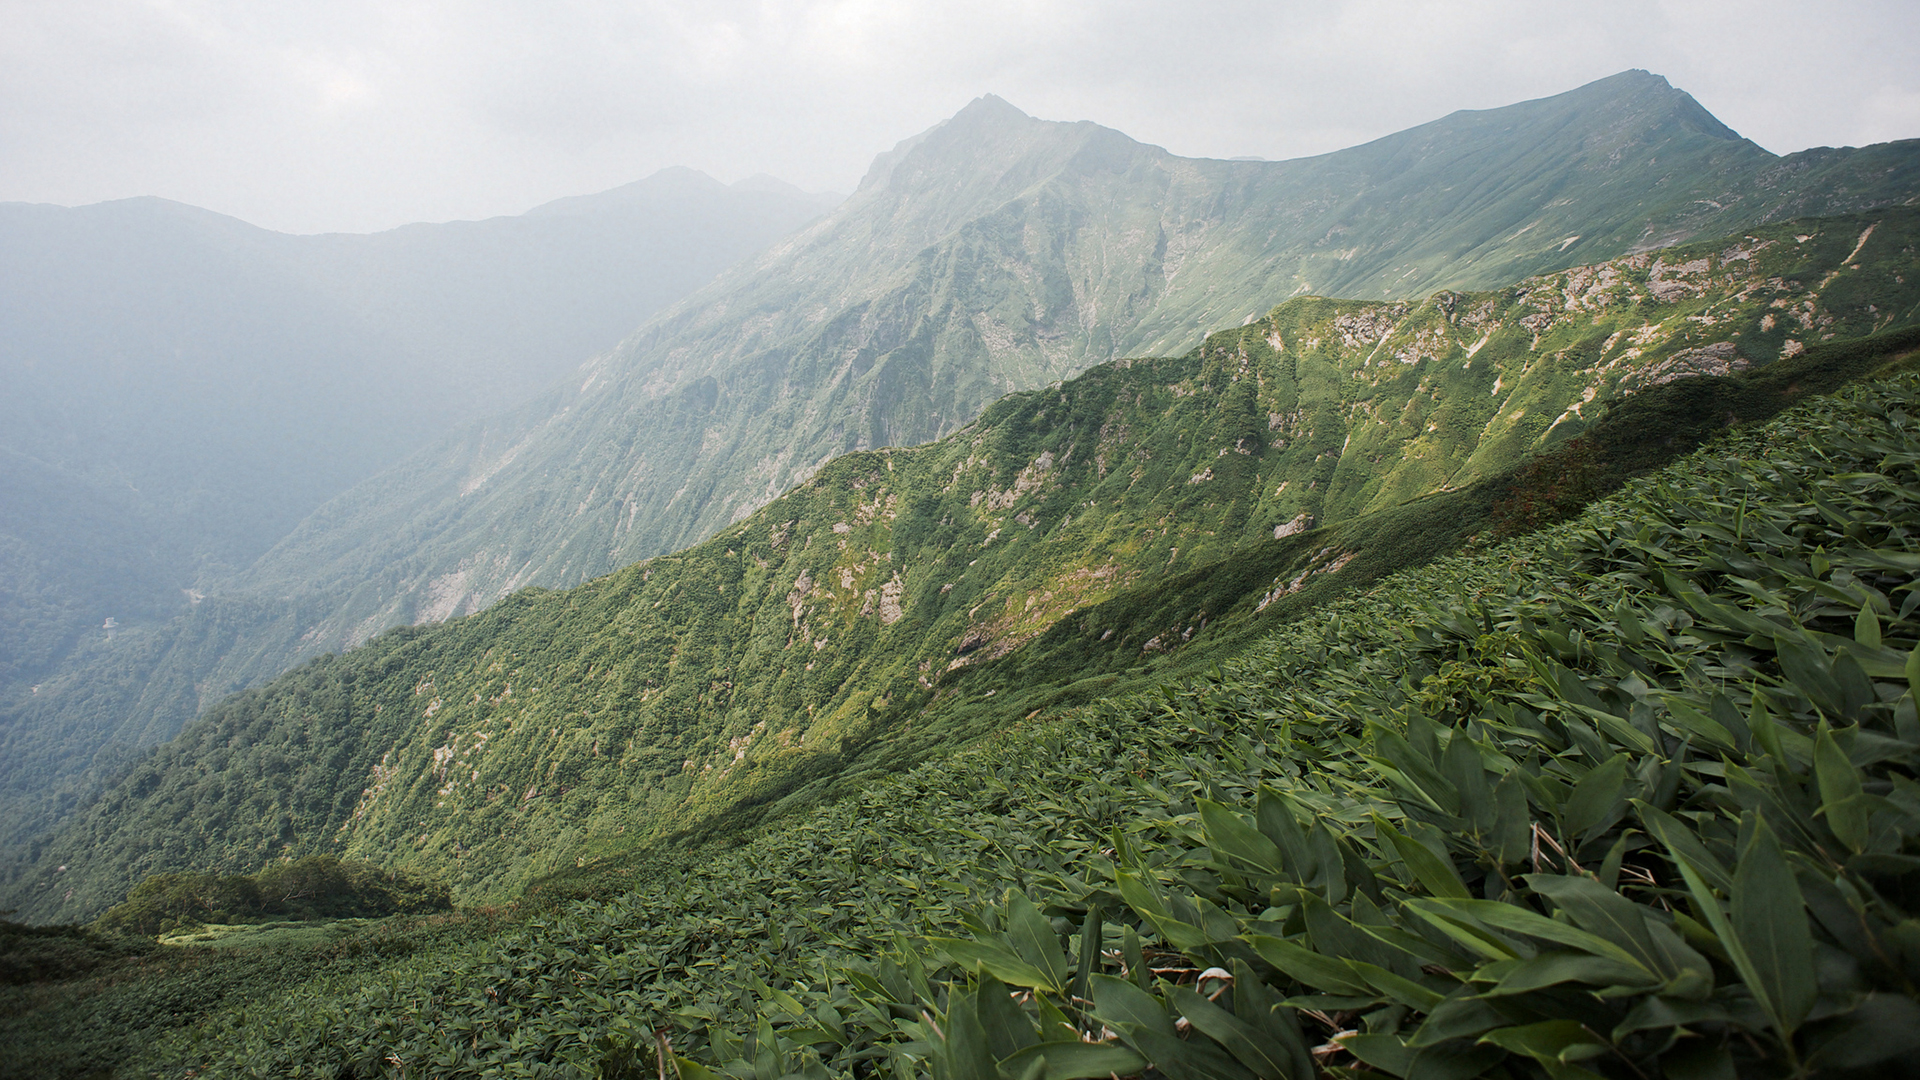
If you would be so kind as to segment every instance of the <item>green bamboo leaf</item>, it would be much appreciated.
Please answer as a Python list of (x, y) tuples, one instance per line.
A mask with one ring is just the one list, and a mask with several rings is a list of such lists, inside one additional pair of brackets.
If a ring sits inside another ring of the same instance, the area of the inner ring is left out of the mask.
[(1121, 870), (1116, 873), (1116, 880), (1123, 899), (1137, 912), (1149, 920), (1161, 937), (1176, 948), (1185, 949), (1202, 947), (1210, 942), (1210, 936), (1198, 925), (1175, 917), (1155, 884), (1143, 872)]
[(1749, 988), (1767, 1011), (1783, 1041), (1787, 1041), (1811, 1009), (1817, 990), (1812, 939), (1804, 899), (1783, 851), (1764, 819), (1757, 819), (1740, 856), (1732, 887), (1730, 924), (1752, 973), (1744, 972)]
[(1386, 999), (1420, 1012), (1430, 1011), (1444, 1001), (1444, 995), (1418, 983), (1377, 965), (1363, 961), (1350, 959), (1345, 961), (1347, 966), (1377, 992)]
[(1869, 603), (1862, 606), (1855, 620), (1855, 639), (1859, 644), (1872, 649), (1880, 648), (1882, 640), (1882, 630), (1873, 605)]
[(1682, 970), (1670, 967), (1670, 958), (1654, 944), (1648, 925), (1647, 910), (1613, 890), (1588, 877), (1532, 874), (1524, 878), (1529, 888), (1549, 899), (1579, 927), (1605, 938), (1629, 953), (1640, 966), (1667, 979), (1678, 977)]
[(1144, 954), (1137, 931), (1129, 924), (1123, 930), (1122, 958), (1126, 966), (1126, 972), (1135, 985), (1144, 990), (1152, 984), (1152, 975), (1144, 959)]
[(1017, 890), (1009, 890), (1007, 897), (1007, 935), (1019, 957), (1046, 975), (1056, 993), (1066, 987), (1072, 972), (1058, 936), (1050, 923), (1023, 893)]
[[(1916, 645), (1915, 649), (1910, 652), (1905, 664), (1905, 674), (1909, 687), (1909, 691), (1916, 702), (1920, 702), (1920, 645)], [(1914, 595), (1920, 596), (1920, 591), (1916, 591)]]
[(1089, 996), (1089, 978), (1097, 966), (1102, 952), (1103, 914), (1099, 904), (1090, 905), (1083, 920), (1080, 937), (1078, 963), (1071, 989), (1072, 997), (1084, 1000)]
[(1797, 634), (1777, 633), (1774, 638), (1777, 658), (1782, 673), (1791, 687), (1806, 695), (1820, 711), (1830, 716), (1838, 717), (1845, 715), (1845, 697), (1841, 687), (1832, 675), (1831, 662), (1824, 651), (1803, 633)]
[(725, 1074), (714, 1071), (699, 1063), (674, 1054), (672, 1060), (677, 1076), (682, 1080), (727, 1080)]
[(1372, 818), (1377, 835), (1383, 835), (1390, 841), (1415, 878), (1435, 896), (1467, 898), (1471, 895), (1449, 857), (1435, 853), (1424, 845), (1401, 832), (1385, 819), (1376, 814)]
[(1864, 799), (1861, 780), (1857, 769), (1837, 744), (1828, 725), (1822, 721), (1816, 733), (1814, 752), (1815, 773), (1822, 800), (1820, 811), (1837, 837), (1856, 853), (1863, 852), (1867, 844), (1870, 812)]
[(983, 971), (1008, 984), (1058, 994), (1062, 987), (1049, 975), (1002, 947), (974, 940), (937, 937), (928, 937), (927, 942), (945, 952), (964, 968), (973, 971)]
[(1880, 1064), (1901, 1055), (1911, 1055), (1920, 1050), (1920, 1004), (1905, 995), (1881, 992), (1869, 994), (1847, 1014), (1821, 1024), (1819, 1032), (1809, 1036), (1814, 1046), (1807, 1062), (1812, 1069), (1860, 1069)]
[(1338, 1043), (1361, 1062), (1394, 1076), (1405, 1078), (1409, 1074), (1418, 1051), (1409, 1047), (1396, 1035), (1348, 1033), (1335, 1037)]
[(1523, 861), (1529, 853), (1530, 829), (1531, 819), (1526, 786), (1521, 767), (1516, 766), (1500, 779), (1495, 789), (1497, 817), (1492, 847), (1502, 865), (1511, 865)]
[(1260, 956), (1298, 982), (1321, 992), (1339, 995), (1369, 995), (1368, 983), (1340, 958), (1326, 956), (1291, 941), (1270, 936), (1254, 934), (1246, 938)]
[(1476, 983), (1493, 982), (1494, 986), (1482, 995), (1489, 997), (1527, 993), (1547, 987), (1572, 982), (1604, 987), (1621, 987), (1636, 991), (1660, 985), (1662, 980), (1639, 967), (1610, 958), (1583, 953), (1552, 951), (1531, 958), (1502, 961), (1484, 966), (1474, 973), (1473, 979)]
[(1232, 963), (1235, 980), (1234, 984), (1233, 1011), (1236, 1016), (1263, 1031), (1267, 1037), (1285, 1048), (1290, 1057), (1294, 1076), (1309, 1077), (1315, 1076), (1314, 1060), (1294, 1009), (1286, 1005), (1276, 989), (1257, 976), (1252, 967), (1246, 960), (1236, 958)]
[(1601, 936), (1528, 910), (1515, 904), (1486, 900), (1432, 899), (1416, 899), (1407, 901), (1407, 908), (1433, 921), (1436, 913), (1454, 919), (1470, 921), (1490, 930), (1517, 933), (1567, 946), (1593, 955), (1605, 957), (1634, 968), (1650, 978), (1657, 976), (1630, 951)]
[[(988, 1036), (975, 1011), (975, 1000), (971, 995), (956, 994), (946, 1017), (945, 1037), (939, 1045), (938, 1052), (946, 1064), (946, 1080), (1009, 1080), (998, 1069), (990, 1048)], [(756, 1080), (777, 1080), (777, 1077), (763, 1077)]]
[(996, 1060), (1005, 1059), (1040, 1039), (1031, 1020), (1013, 1001), (1007, 985), (988, 974), (979, 976), (975, 989), (975, 1014), (987, 1039), (989, 1051)]
[(1136, 1052), (1119, 1044), (1060, 1040), (1033, 1044), (1000, 1062), (1001, 1070), (1010, 1077), (1023, 1077), (1036, 1060), (1044, 1063), (1039, 1075), (1045, 1080), (1090, 1080), (1114, 1075), (1127, 1076), (1142, 1072), (1149, 1063)]
[(1283, 863), (1281, 850), (1275, 843), (1224, 805), (1205, 798), (1197, 800), (1203, 831), (1208, 847), (1218, 855), (1233, 858), (1247, 865), (1270, 874), (1282, 874)]
[(1096, 1016), (1104, 1023), (1120, 1031), (1123, 1026), (1159, 1032), (1171, 1038), (1176, 1034), (1174, 1022), (1157, 999), (1130, 981), (1103, 974), (1095, 974), (1090, 981)]
[(1582, 838), (1591, 832), (1604, 828), (1621, 814), (1625, 805), (1625, 788), (1628, 760), (1624, 754), (1617, 754), (1591, 770), (1577, 782), (1563, 809), (1563, 826), (1567, 839)]
[(1296, 1077), (1292, 1055), (1284, 1044), (1185, 986), (1178, 986), (1171, 991), (1172, 1002), (1193, 1027), (1218, 1043), (1262, 1080), (1311, 1080), (1311, 1073)]
[(1304, 881), (1311, 877), (1306, 834), (1292, 813), (1290, 801), (1285, 794), (1262, 784), (1256, 808), (1256, 819), (1261, 833), (1281, 849), (1283, 858), (1282, 867), (1292, 872), (1296, 879)]
[(1578, 1022), (1570, 1019), (1555, 1019), (1491, 1031), (1482, 1036), (1479, 1041), (1530, 1057), (1546, 1066), (1563, 1065), (1607, 1053), (1609, 1047), (1605, 1040)]

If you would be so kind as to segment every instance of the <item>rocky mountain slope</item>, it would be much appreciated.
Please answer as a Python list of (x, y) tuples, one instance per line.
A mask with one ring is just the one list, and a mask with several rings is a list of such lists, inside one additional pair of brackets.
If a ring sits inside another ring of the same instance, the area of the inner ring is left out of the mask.
[[(278, 854), (333, 852), (448, 877), (465, 900), (500, 896), (594, 851), (691, 828), (866, 768), (1007, 723), (1091, 676), (1157, 661), (1227, 612), (1270, 622), (1310, 606), (1334, 583), (1368, 579), (1455, 546), (1486, 514), (1420, 513), (1434, 495), (1466, 491), (1593, 424), (1609, 399), (1778, 362), (1835, 342), (1920, 323), (1920, 280), (1909, 280), (1920, 210), (1901, 208), (1864, 216), (1793, 222), (1543, 275), (1494, 292), (1440, 292), (1417, 302), (1295, 299), (1176, 358), (1110, 362), (1059, 386), (1006, 397), (969, 427), (927, 447), (854, 452), (708, 541), (561, 593), (528, 589), (476, 616), (387, 634), (224, 703), (142, 763), (13, 869), (8, 902), (43, 920), (96, 913), (144, 874), (178, 866), (245, 871)], [(1233, 595), (1143, 619), (1124, 598), (1250, 566)]]

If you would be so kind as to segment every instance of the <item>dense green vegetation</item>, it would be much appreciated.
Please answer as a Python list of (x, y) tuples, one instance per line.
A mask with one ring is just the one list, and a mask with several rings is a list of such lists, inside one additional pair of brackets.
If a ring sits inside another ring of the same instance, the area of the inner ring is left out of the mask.
[(149, 937), (208, 923), (225, 924), (248, 922), (377, 917), (401, 913), (421, 913), (451, 909), (448, 888), (328, 855), (316, 855), (274, 863), (252, 875), (219, 875), (187, 871), (157, 874), (140, 881), (123, 902), (107, 910), (93, 925), (102, 932)]
[[(235, 1003), (269, 1001), (312, 978), (377, 977), (378, 972), (414, 953), (445, 949), (486, 936), (497, 924), (487, 913), (229, 927), (211, 944), (159, 944), (150, 938), (128, 938), (79, 927), (26, 927), (0, 921), (0, 1069), (0, 1076), (12, 1080), (73, 1080), (135, 1074), (128, 1065), (149, 1056), (157, 1042)], [(213, 932), (189, 936), (214, 940)]]
[(1920, 506), (1920, 377), (1902, 374), (1811, 403), (1626, 489), (1570, 523), (1411, 571), (1301, 617), (1210, 675), (1022, 725), (766, 831), (691, 853), (570, 872), (576, 901), (494, 936), (451, 942), (365, 977), (347, 971), (269, 1000), (239, 1004), (158, 1049), (140, 1068), (203, 1075), (555, 1075), (806, 1076), (1087, 1077), (1154, 1068), (1167, 1077), (1300, 1077), (1363, 1065), (1393, 1076), (1775, 1076), (1897, 1070), (1920, 1036), (1913, 944), (1920, 679)]
[[(688, 828), (729, 831), (776, 803), (789, 810), (869, 771), (891, 771), (1034, 709), (1101, 696), (1194, 638), (1244, 637), (1355, 585), (1453, 549), (1482, 527), (1509, 471), (1530, 451), (1586, 433), (1610, 448), (1596, 488), (1686, 449), (1706, 433), (1840, 381), (1908, 339), (1806, 346), (1788, 333), (1854, 335), (1913, 322), (1920, 297), (1899, 272), (1920, 228), (1920, 211), (1797, 223), (1540, 278), (1497, 293), (1440, 294), (1417, 306), (1299, 298), (1178, 358), (1110, 363), (1059, 387), (1005, 398), (968, 429), (929, 447), (843, 456), (806, 484), (706, 543), (564, 593), (524, 592), (480, 615), (428, 631), (395, 632), (219, 705), (175, 742), (154, 753), (9, 871), (16, 904), (36, 919), (90, 919), (147, 874), (178, 870), (242, 874), (285, 854), (337, 853), (448, 879), (462, 901), (498, 900), (570, 862)], [(1600, 401), (1637, 389), (1608, 435)], [(1726, 372), (1791, 353), (1744, 376)]]

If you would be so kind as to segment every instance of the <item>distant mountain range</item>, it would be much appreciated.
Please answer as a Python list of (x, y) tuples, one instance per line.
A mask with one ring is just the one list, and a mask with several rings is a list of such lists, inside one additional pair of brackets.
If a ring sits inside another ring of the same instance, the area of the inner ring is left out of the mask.
[[(77, 208), (0, 203), (0, 539), (0, 718), (94, 645), (160, 624), (189, 608), (188, 590), (206, 591), (255, 559), (319, 504), (459, 424), (519, 403), (720, 271), (835, 204), (763, 176), (729, 187), (693, 170), (671, 169), (613, 191), (556, 201), (517, 217), (405, 227), (373, 235), (287, 236), (181, 204), (146, 197)], [(99, 708), (123, 722), (131, 703), (111, 696)], [(182, 709), (171, 707), (160, 738), (177, 728)]]
[[(1484, 408), (1446, 407), (1423, 393), (1462, 402), (1461, 378), (1366, 398), (1384, 341), (1444, 309), (1448, 343), (1392, 347), (1437, 364), (1463, 342), (1447, 297), (1628, 257), (1649, 304), (1726, 295), (1718, 250), (1675, 264), (1644, 254), (1690, 238), (1725, 236), (1729, 245), (1765, 223), (1902, 206), (1920, 199), (1920, 140), (1777, 157), (1741, 138), (1659, 76), (1630, 71), (1553, 98), (1449, 117), (1342, 152), (1289, 162), (1185, 160), (1093, 124), (1042, 122), (991, 96), (878, 158), (852, 198), (659, 313), (547, 392), (514, 409), (455, 427), (321, 505), (242, 571), (205, 579), (203, 600), (165, 625), (80, 636), (32, 693), (0, 703), (0, 724), (21, 822), (54, 822), (81, 803), (102, 768), (101, 747), (163, 740), (203, 706), (314, 655), (357, 646), (390, 627), (473, 613), (526, 586), (569, 587), (739, 526), (842, 454), (952, 437), (1005, 393), (1034, 390), (1119, 358), (1190, 353), (1208, 329), (1256, 325), (1269, 310), (1276, 355), (1304, 356), (1346, 341), (1314, 408), (1337, 412), (1343, 451), (1316, 442), (1333, 427), (1313, 424), (1314, 463), (1293, 463), (1255, 531), (1358, 514), (1475, 475), (1474, 454), (1507, 464), (1617, 383), (1585, 371), (1591, 357), (1670, 360), (1686, 372), (1767, 360), (1830, 333), (1886, 328), (1910, 308), (1856, 300), (1832, 228), (1815, 229), (1834, 284), (1767, 294), (1811, 309), (1741, 310), (1742, 342), (1709, 331), (1726, 313), (1706, 306), (1659, 330), (1610, 325), (1552, 345), (1553, 364), (1532, 366), (1545, 332), (1529, 329), (1519, 369), (1494, 375)], [(1536, 281), (1519, 294), (1478, 296), (1493, 341), (1578, 308)], [(656, 748), (719, 722), (704, 698), (666, 720)], [(1430, 412), (1431, 439), (1395, 434), (1388, 412), (1363, 425), (1354, 409)], [(471, 324), (419, 339), (477, 341), (504, 334), (474, 302)], [(72, 511), (80, 523), (112, 520), (112, 501)], [(1291, 319), (1325, 322), (1304, 352)], [(402, 410), (372, 414), (382, 432), (405, 424)], [(1881, 260), (1875, 227), (1853, 255)], [(1537, 402), (1500, 398), (1523, 378)], [(366, 287), (351, 306), (372, 306), (385, 289)], [(1796, 251), (1773, 236), (1770, 260)], [(1658, 379), (1634, 362), (1617, 373)]]

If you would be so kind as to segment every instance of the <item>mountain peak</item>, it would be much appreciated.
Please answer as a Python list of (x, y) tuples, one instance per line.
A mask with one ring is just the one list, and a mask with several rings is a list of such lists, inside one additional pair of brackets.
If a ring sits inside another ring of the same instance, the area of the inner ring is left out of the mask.
[(1743, 137), (1712, 114), (1686, 91), (1674, 87), (1665, 77), (1643, 69), (1628, 69), (1555, 96), (1539, 100), (1543, 102), (1557, 101), (1580, 107), (1633, 110), (1646, 115), (1660, 115), (1700, 135), (1739, 142)]
[(1032, 120), (1030, 116), (997, 95), (987, 93), (975, 99), (957, 113), (948, 123), (953, 124), (991, 122), (1010, 122)]

